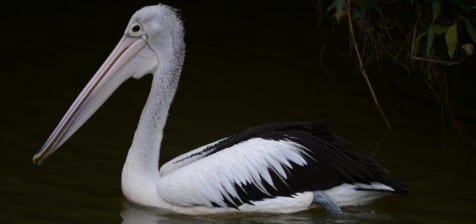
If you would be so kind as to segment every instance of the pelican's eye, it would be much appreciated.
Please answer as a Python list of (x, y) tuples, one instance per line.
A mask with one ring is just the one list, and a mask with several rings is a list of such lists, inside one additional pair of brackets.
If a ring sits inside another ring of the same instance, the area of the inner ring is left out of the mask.
[(131, 25), (129, 32), (128, 32), (130, 36), (137, 37), (141, 36), (141, 35), (143, 31), (142, 27), (139, 23), (135, 23)]

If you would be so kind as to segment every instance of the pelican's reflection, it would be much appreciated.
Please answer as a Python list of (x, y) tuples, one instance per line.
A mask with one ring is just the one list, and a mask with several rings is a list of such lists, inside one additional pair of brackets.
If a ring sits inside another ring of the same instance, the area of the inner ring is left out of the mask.
[(342, 214), (331, 214), (319, 209), (314, 209), (304, 212), (289, 214), (262, 214), (258, 213), (246, 214), (226, 214), (218, 215), (196, 216), (184, 215), (171, 212), (167, 210), (143, 207), (128, 202), (124, 202), (121, 214), (123, 224), (148, 224), (191, 223), (228, 223), (232, 222), (237, 223), (276, 223), (278, 224), (303, 223), (377, 223), (385, 222), (386, 223), (395, 223), (398, 221), (384, 214), (378, 214), (366, 207), (357, 207), (348, 209)]

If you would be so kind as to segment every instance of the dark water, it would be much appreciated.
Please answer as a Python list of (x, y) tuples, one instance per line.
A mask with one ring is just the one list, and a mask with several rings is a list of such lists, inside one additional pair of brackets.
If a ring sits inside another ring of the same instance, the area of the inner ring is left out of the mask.
[[(330, 73), (325, 73), (318, 61), (322, 38), (312, 23), (301, 23), (298, 18), (258, 11), (244, 11), (233, 7), (217, 8), (183, 4), (183, 11), (187, 32), (187, 56), (183, 75), (167, 124), (161, 159), (162, 163), (179, 154), (250, 126), (268, 122), (330, 118), (334, 120), (334, 131), (352, 141), (356, 150), (372, 155), (388, 169), (392, 176), (406, 181), (412, 192), (409, 196), (388, 197), (366, 206), (345, 208), (343, 215), (331, 215), (319, 209), (288, 215), (254, 214), (193, 217), (142, 208), (128, 203), (122, 195), (120, 188), (120, 172), (143, 104), (149, 89), (150, 77), (125, 83), (90, 121), (41, 167), (34, 167), (31, 162), (32, 155), (37, 151), (76, 96), (118, 40), (133, 9), (123, 7), (95, 8), (79, 5), (69, 5), (64, 11), (52, 12), (46, 16), (39, 13), (18, 13), (0, 22), (4, 38), (1, 87), (2, 105), (0, 112), (1, 134), (0, 223), (156, 223), (234, 222), (311, 223), (474, 223), (476, 216), (474, 201), (476, 191), (475, 150), (443, 144), (440, 135), (439, 112), (413, 101), (402, 101), (399, 108), (393, 110), (393, 121), (396, 127), (388, 134), (362, 83), (348, 84), (354, 80), (360, 80), (354, 64), (341, 57), (346, 48), (332, 49), (326, 58)], [(335, 40), (347, 44), (345, 37), (336, 36)], [(348, 85), (336, 84), (335, 79), (340, 80)]]

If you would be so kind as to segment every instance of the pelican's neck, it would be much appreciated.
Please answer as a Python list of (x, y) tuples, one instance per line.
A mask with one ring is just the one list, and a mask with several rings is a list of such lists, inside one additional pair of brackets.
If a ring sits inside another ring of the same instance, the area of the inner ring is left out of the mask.
[[(179, 73), (179, 71), (170, 67), (160, 66), (159, 67), (153, 78), (152, 85), (148, 98), (142, 112), (137, 129), (135, 133), (133, 141), (126, 160), (126, 163), (134, 163), (134, 167), (142, 169), (142, 171), (158, 173), (160, 151), (163, 134), (163, 130), (165, 126), (169, 109), (175, 94), (178, 80), (170, 79), (168, 73)], [(166, 63), (161, 64), (165, 65)]]
[(157, 69), (153, 75), (152, 86), (147, 100), (142, 112), (138, 126), (134, 136), (133, 142), (127, 156), (122, 173), (122, 188), (123, 192), (128, 199), (137, 203), (152, 206), (157, 205), (158, 196), (156, 186), (160, 177), (158, 168), (160, 151), (163, 133), (169, 109), (176, 91), (183, 61), (184, 55), (183, 33), (179, 29), (178, 35), (163, 39), (155, 45), (159, 62)]

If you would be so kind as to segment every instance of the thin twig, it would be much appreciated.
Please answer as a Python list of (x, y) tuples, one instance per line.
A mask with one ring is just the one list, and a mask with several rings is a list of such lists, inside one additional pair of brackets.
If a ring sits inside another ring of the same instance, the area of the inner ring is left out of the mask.
[(380, 150), (381, 147), (382, 149), (382, 146), (386, 140), (390, 133), (391, 129), (387, 129), (382, 137), (376, 142), (375, 147), (372, 153), (375, 157)]
[(435, 59), (429, 58), (425, 58), (411, 55), (410, 58), (415, 60), (429, 62), (433, 63), (442, 64), (448, 66), (457, 65), (461, 63), (464, 59), (464, 58), (458, 61), (448, 61)]
[(328, 37), (326, 35), (326, 37), (323, 44), (321, 49), (320, 52), (319, 57), (319, 61), (322, 62), (323, 60), (324, 54), (326, 50), (328, 41)]
[[(449, 118), (454, 128), (455, 128), (461, 139), (465, 140), (465, 137), (461, 127), (450, 105), (448, 95), (448, 90), (446, 78), (446, 74), (441, 74), (438, 76), (443, 78), (442, 82), (436, 77), (437, 86), (440, 87), (439, 94), (437, 92), (429, 81), (430, 81), (428, 76), (425, 77), (425, 83), (432, 93), (437, 101), (440, 105), (441, 124), (442, 126), (441, 130), (443, 135), (445, 121), (444, 117), (445, 108), (449, 114)], [(415, 44), (417, 31), (417, 27), (420, 22), (421, 14), (418, 4), (416, 4), (417, 20), (413, 28), (411, 48), (410, 54), (410, 58), (414, 60), (444, 65), (447, 66), (457, 65), (461, 63), (465, 58), (463, 58), (458, 61), (448, 61), (429, 58), (426, 58), (415, 56), (415, 49)], [(426, 73), (431, 74), (429, 65), (427, 65)]]
[(465, 137), (457, 119), (456, 118), (451, 106), (450, 105), (448, 95), (448, 88), (447, 83), (446, 76), (444, 73), (442, 77), (443, 78), (444, 92), (443, 99), (448, 111), (449, 115), (450, 115), (451, 123), (458, 133), (461, 139), (464, 140), (465, 138)]
[(416, 36), (418, 24), (420, 23), (421, 13), (418, 7), (418, 4), (416, 4), (417, 18), (417, 19), (414, 25), (412, 35), (412, 39), (410, 53), (411, 57), (415, 56), (414, 55), (415, 47)]
[(360, 51), (358, 47), (357, 42), (355, 38), (352, 22), (350, 6), (350, 0), (347, 0), (346, 3), (347, 7), (346, 8), (347, 11), (348, 25), (351, 38), (352, 44), (354, 48), (360, 67), (359, 69), (368, 86), (369, 90), (371, 94), (375, 104), (379, 112), (383, 118), (386, 124), (389, 129), (391, 128), (391, 124), (388, 119), (386, 115), (382, 109), (378, 101), (378, 99), (374, 91), (371, 83), (369, 79), (363, 63), (362, 59), (360, 55)]
[(417, 13), (417, 20), (413, 28), (412, 37), (411, 49), (410, 54), (410, 58), (414, 60), (427, 62), (441, 64), (448, 66), (456, 65), (461, 63), (464, 59), (464, 58), (458, 61), (448, 61), (435, 59), (429, 58), (420, 57), (416, 56), (415, 49), (415, 44), (417, 31), (417, 27), (420, 21), (421, 15), (421, 13), (418, 7), (416, 7)]

